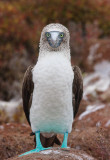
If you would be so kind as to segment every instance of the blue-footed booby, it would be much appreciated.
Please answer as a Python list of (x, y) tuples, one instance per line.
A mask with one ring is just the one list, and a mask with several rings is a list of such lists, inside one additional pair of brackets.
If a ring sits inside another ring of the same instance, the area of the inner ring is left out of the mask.
[(68, 29), (63, 25), (56, 23), (45, 26), (41, 34), (40, 43), (39, 48), (40, 46), (39, 54), (37, 62), (35, 66), (29, 66), (24, 76), (22, 91), (23, 105), (24, 111), (27, 119), (30, 125), (31, 125), (32, 133), (35, 134), (36, 148), (21, 155), (24, 155), (44, 150), (56, 143), (60, 145), (60, 142), (57, 137), (57, 133), (64, 134), (63, 144), (62, 142), (61, 148), (67, 148), (68, 133), (70, 133), (72, 129), (72, 125), (74, 118), (77, 114), (81, 99), (82, 99), (83, 89), (83, 84), (82, 75), (80, 69), (76, 66), (72, 67), (71, 63), (70, 48), (69, 42), (70, 36)]

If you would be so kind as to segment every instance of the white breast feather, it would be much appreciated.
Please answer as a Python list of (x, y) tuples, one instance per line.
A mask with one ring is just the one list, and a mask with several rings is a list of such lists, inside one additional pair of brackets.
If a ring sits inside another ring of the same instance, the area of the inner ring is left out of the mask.
[(70, 61), (62, 54), (58, 54), (52, 53), (52, 55), (48, 55), (38, 61), (33, 70), (33, 75), (34, 89), (33, 94), (32, 105), (30, 111), (30, 117), (31, 127), (33, 132), (40, 130), (42, 132), (48, 132), (63, 133), (67, 131), (71, 133), (73, 118), (72, 95), (72, 86), (74, 75), (71, 65)]

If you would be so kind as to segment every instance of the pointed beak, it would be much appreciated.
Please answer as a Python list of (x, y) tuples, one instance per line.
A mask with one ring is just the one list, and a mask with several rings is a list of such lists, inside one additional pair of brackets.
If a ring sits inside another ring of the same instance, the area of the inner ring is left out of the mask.
[(59, 36), (60, 32), (56, 31), (53, 31), (49, 32), (49, 34), (51, 36), (47, 37), (47, 39), (49, 44), (52, 48), (56, 48), (59, 47), (62, 41), (62, 38)]

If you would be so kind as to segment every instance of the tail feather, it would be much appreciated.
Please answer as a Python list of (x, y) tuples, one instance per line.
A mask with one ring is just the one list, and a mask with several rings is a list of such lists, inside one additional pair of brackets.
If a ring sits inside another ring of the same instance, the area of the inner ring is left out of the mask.
[(41, 134), (40, 138), (41, 140), (41, 144), (42, 142), (43, 147), (46, 147), (44, 148), (50, 147), (54, 145), (54, 143), (58, 145), (61, 145), (61, 143), (59, 139), (58, 139), (56, 134), (55, 134), (50, 137), (45, 137), (45, 136)]
[[(45, 147), (45, 148), (53, 146), (54, 144), (61, 145), (61, 143), (59, 139), (57, 138), (57, 134), (53, 134), (53, 135), (49, 137), (50, 136), (45, 136), (45, 134), (40, 134), (40, 139), (43, 147)], [(31, 136), (35, 135), (36, 134), (32, 132), (30, 135)], [(35, 147), (36, 145), (36, 138), (34, 137)]]

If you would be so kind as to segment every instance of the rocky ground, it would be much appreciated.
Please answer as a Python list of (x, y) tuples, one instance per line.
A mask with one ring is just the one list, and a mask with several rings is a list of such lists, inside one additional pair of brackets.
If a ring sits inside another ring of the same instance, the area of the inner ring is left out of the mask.
[[(84, 76), (84, 95), (77, 116), (74, 121), (73, 126), (73, 131), (69, 134), (68, 143), (69, 149), (63, 150), (59, 146), (55, 145), (54, 147), (49, 150), (43, 151), (39, 153), (32, 154), (21, 157), (23, 158), (17, 156), (35, 147), (34, 142), (34, 136), (30, 136), (31, 130), (29, 126), (26, 121), (22, 108), (22, 104), (21, 99), (15, 103), (15, 101), (5, 102), (0, 100), (0, 160), (8, 159), (13, 160), (21, 159), (24, 160), (50, 160), (55, 159), (53, 160), (63, 159), (67, 160), (71, 159), (76, 160), (110, 160), (110, 54), (108, 55), (110, 48), (107, 41), (103, 41), (96, 41), (94, 45), (93, 43), (90, 48), (89, 53), (86, 59), (86, 66), (88, 63), (88, 69), (92, 71), (88, 73), (84, 73), (83, 78)], [(63, 135), (57, 135), (62, 143)]]
[[(109, 160), (110, 152), (110, 122), (109, 120), (110, 106), (105, 106), (105, 107), (98, 110), (82, 117), (81, 118), (81, 113), (76, 119), (73, 125), (73, 129), (71, 134), (69, 134), (68, 145), (70, 148), (66, 150), (61, 150), (58, 145), (53, 147), (55, 148), (45, 151), (40, 152), (42, 153), (38, 153), (22, 157), (18, 157), (18, 155), (34, 148), (34, 143), (33, 138), (30, 134), (31, 130), (28, 124), (11, 123), (3, 124), (0, 127), (0, 158), (1, 160), (8, 159), (16, 160), (17, 159), (24, 159), (22, 160), (33, 159), (43, 160), (52, 159), (63, 159), (84, 160), (95, 160), (93, 159), (102, 160)], [(62, 135), (58, 135), (58, 136), (61, 141), (63, 140), (63, 136)]]

